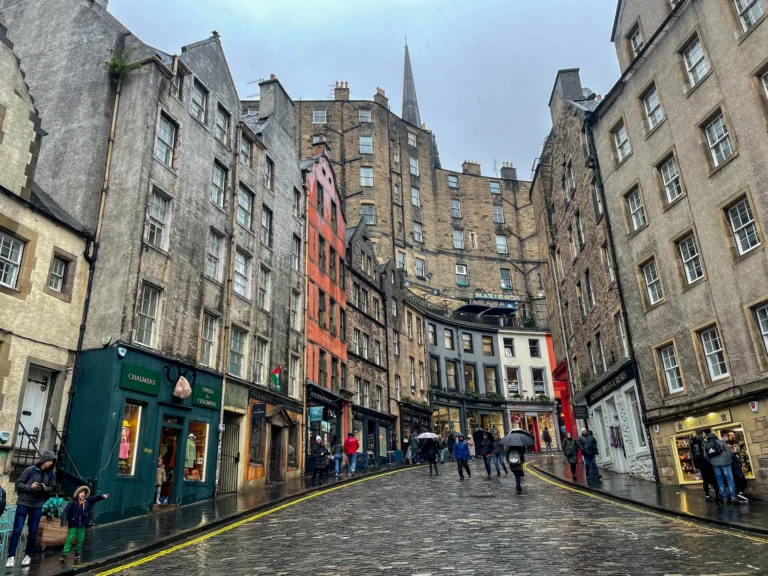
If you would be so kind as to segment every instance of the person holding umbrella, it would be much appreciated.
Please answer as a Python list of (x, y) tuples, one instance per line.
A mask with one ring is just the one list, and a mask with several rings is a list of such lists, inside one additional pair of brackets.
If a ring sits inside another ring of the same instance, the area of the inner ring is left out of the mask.
[(507, 455), (508, 462), (511, 470), (515, 477), (516, 485), (516, 492), (519, 496), (522, 492), (521, 480), (524, 475), (524, 471), (523, 467), (525, 460), (525, 447), (530, 446), (535, 444), (535, 438), (523, 429), (512, 429), (510, 433), (499, 442), (509, 448)]
[(470, 451), (468, 443), (466, 442), (463, 434), (459, 433), (458, 438), (454, 445), (452, 457), (456, 460), (459, 474), (460, 480), (464, 480), (463, 470), (466, 470), (468, 477), (471, 477), (471, 472), (468, 464), (468, 460), (470, 456)]
[(434, 466), (435, 474), (439, 475), (437, 464), (437, 445), (435, 441), (436, 434), (430, 432), (426, 432), (419, 435), (418, 439), (421, 443), (421, 452), (424, 458), (428, 463), (430, 471), (430, 476), (432, 476), (432, 469)]

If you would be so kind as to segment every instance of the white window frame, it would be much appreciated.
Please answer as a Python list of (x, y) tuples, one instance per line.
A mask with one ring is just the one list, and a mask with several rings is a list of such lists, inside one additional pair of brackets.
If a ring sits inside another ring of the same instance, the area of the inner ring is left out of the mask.
[(171, 205), (171, 199), (165, 195), (157, 188), (153, 187), (148, 204), (147, 229), (145, 240), (149, 245), (162, 250), (167, 250), (168, 238), (167, 229), (170, 225)]
[(695, 86), (705, 77), (709, 70), (709, 64), (699, 37), (696, 34), (683, 49), (682, 54), (691, 86)]
[(664, 372), (665, 381), (669, 393), (672, 394), (680, 392), (684, 389), (681, 373), (674, 344), (672, 343), (659, 349), (659, 354), (662, 364), (662, 368)]
[(231, 115), (221, 104), (217, 104), (216, 115), (214, 126), (214, 137), (227, 146), (229, 143), (229, 133), (231, 121)]
[(618, 161), (621, 162), (631, 153), (631, 146), (625, 124), (623, 121), (614, 129), (613, 134), (614, 143), (617, 153)]
[(412, 205), (416, 207), (421, 207), (420, 188), (413, 186), (411, 186), (411, 197)]
[(262, 265), (259, 271), (258, 302), (258, 306), (264, 310), (269, 312), (271, 309), (271, 290), (272, 286), (271, 283), (272, 279), (271, 270), (270, 270)]
[(641, 414), (642, 410), (639, 401), (639, 397), (636, 389), (634, 386), (625, 391), (625, 400), (628, 407), (628, 411), (629, 419), (633, 422), (631, 427), (634, 440), (634, 444), (636, 448), (635, 453), (644, 452), (648, 452), (648, 440), (645, 434), (645, 428), (643, 424)]
[(461, 219), (462, 217), (461, 201), (458, 199), (451, 199), (451, 217), (454, 218)]
[[(245, 379), (247, 376), (247, 367), (245, 366), (246, 352), (248, 333), (245, 331), (235, 326), (231, 326), (231, 333), (227, 361), (227, 372), (239, 378)], [(233, 361), (233, 355), (239, 359), (239, 363)], [(237, 367), (237, 371), (232, 370), (233, 365)], [(243, 368), (246, 368), (246, 374), (243, 374)]]
[(64, 260), (55, 256), (52, 259), (51, 268), (48, 283), (48, 288), (56, 292), (61, 293), (64, 285), (68, 263)]
[(374, 183), (374, 171), (373, 167), (360, 167), (360, 187), (373, 187)]
[(201, 333), (200, 356), (199, 363), (210, 368), (216, 368), (216, 359), (218, 327), (219, 318), (204, 311), (201, 326)]
[(755, 315), (761, 335), (763, 343), (766, 353), (768, 353), (768, 305), (764, 305), (755, 309)]
[(175, 146), (178, 128), (174, 121), (168, 116), (161, 112), (158, 121), (155, 148), (155, 158), (166, 166), (173, 167)]
[(678, 249), (683, 265), (686, 280), (689, 285), (694, 283), (703, 278), (704, 274), (700, 256), (695, 236), (692, 233), (687, 236), (678, 242)]
[(496, 181), (492, 181), (490, 182), (489, 183), (489, 191), (491, 194), (498, 195), (501, 193), (500, 187), (500, 183)]
[(415, 260), (415, 264), (416, 274), (417, 278), (422, 278), (420, 279), (426, 278), (426, 260), (421, 258), (416, 257)]
[(705, 132), (714, 168), (718, 167), (729, 158), (733, 155), (733, 149), (727, 125), (722, 111), (717, 117), (705, 126)]
[(630, 32), (629, 38), (630, 46), (632, 50), (633, 57), (636, 57), (644, 46), (644, 41), (642, 33), (639, 24)]
[(415, 242), (423, 243), (423, 225), (419, 222), (413, 222), (413, 233)]
[(0, 231), (0, 285), (15, 289), (19, 278), (24, 251), (26, 247), (25, 243), (21, 240), (4, 232)]
[(729, 377), (729, 372), (721, 335), (717, 326), (711, 326), (711, 327), (701, 331), (699, 335), (705, 357), (710, 380), (714, 382)]
[(290, 313), (291, 317), (290, 318), (291, 326), (294, 330), (301, 331), (302, 317), (302, 294), (298, 291), (294, 290), (291, 292)]
[(325, 124), (327, 121), (327, 112), (325, 108), (313, 108), (312, 115), (312, 124)]
[(206, 276), (217, 281), (221, 282), (223, 269), (222, 262), (222, 251), (224, 236), (210, 228), (207, 241), (206, 252)]
[(467, 265), (460, 264), (456, 264), (455, 266), (456, 280), (457, 284), (463, 286), (468, 286), (468, 269)]
[(246, 137), (242, 134), (240, 145), (239, 159), (241, 164), (250, 169), (252, 165), (252, 142)]
[(266, 205), (262, 205), (262, 212), (260, 234), (260, 240), (263, 245), (271, 248), (273, 243), (273, 212)]
[(250, 299), (251, 289), (251, 278), (252, 260), (251, 256), (239, 249), (235, 249), (233, 288), (234, 293), (246, 299)]
[(418, 143), (416, 134), (410, 131), (407, 132), (407, 137), (408, 145), (413, 147), (417, 147)]
[(611, 258), (610, 250), (607, 245), (601, 246), (601, 254), (606, 274), (609, 280), (609, 284), (613, 284), (615, 281), (615, 275)]
[[(513, 288), (512, 275), (510, 268), (500, 268), (500, 278), (501, 288), (510, 290)], [(508, 274), (508, 278), (506, 280), (503, 273), (505, 270)]]
[(237, 223), (241, 226), (249, 230), (251, 229), (252, 223), (254, 196), (255, 195), (241, 184), (238, 188), (237, 203)]
[(418, 158), (409, 157), (409, 173), (414, 176), (419, 176), (419, 165)]
[(448, 175), (447, 180), (449, 189), (458, 189), (459, 187), (459, 183), (458, 176), (454, 175)]
[(269, 341), (260, 337), (256, 338), (254, 357), (254, 370), (253, 374), (254, 382), (258, 385), (267, 386), (267, 374), (269, 367), (269, 349), (270, 345)]
[(453, 229), (453, 245), (455, 249), (459, 249), (463, 250), (465, 245), (464, 244), (464, 231), (457, 229)]
[(359, 154), (373, 154), (373, 136), (364, 136), (360, 135), (359, 138)]
[(745, 197), (727, 209), (728, 218), (739, 255), (743, 255), (751, 251), (760, 246), (761, 242), (757, 232), (756, 224), (749, 200)]
[(496, 224), (504, 224), (505, 222), (503, 206), (499, 205), (493, 205), (493, 222)]
[(507, 237), (504, 235), (496, 235), (496, 252), (499, 254), (508, 254)]
[(752, 28), (765, 12), (765, 4), (764, 0), (733, 0), (742, 26), (744, 31), (745, 32)]
[(214, 166), (212, 174), (211, 189), (211, 201), (218, 207), (223, 208), (225, 196), (227, 177), (227, 170), (217, 162), (214, 162)]
[(361, 204), (361, 215), (367, 225), (375, 225), (376, 221), (375, 212), (375, 204)]
[(372, 110), (369, 108), (362, 108), (358, 110), (358, 123), (371, 123), (372, 119)]
[(207, 109), (208, 90), (196, 79), (193, 80), (192, 95), (190, 105), (190, 114), (205, 125)]
[(658, 272), (658, 266), (655, 258), (653, 258), (642, 265), (642, 272), (646, 288), (649, 304), (653, 305), (663, 300), (664, 296), (663, 288), (660, 276)]
[(647, 222), (642, 197), (639, 188), (635, 187), (626, 197), (626, 199), (630, 214), (630, 218), (633, 231), (636, 231), (643, 227)]
[(157, 326), (160, 314), (160, 310), (161, 290), (147, 283), (143, 283), (138, 303), (136, 331), (135, 334), (135, 342), (142, 345), (154, 348), (155, 346), (157, 334)]
[(662, 108), (660, 99), (656, 85), (654, 83), (643, 97), (643, 102), (649, 129), (651, 130), (658, 126), (664, 118), (664, 112)]
[(659, 170), (661, 175), (667, 203), (670, 204), (682, 195), (682, 186), (680, 176), (675, 157), (672, 155), (660, 166)]

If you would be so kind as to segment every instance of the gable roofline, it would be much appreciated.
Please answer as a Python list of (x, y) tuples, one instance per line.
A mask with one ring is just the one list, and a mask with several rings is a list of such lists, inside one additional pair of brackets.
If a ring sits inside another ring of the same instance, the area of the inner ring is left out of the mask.
[(558, 70), (556, 76), (555, 81), (551, 90), (550, 97), (548, 102), (548, 106), (552, 106), (551, 105), (555, 92), (555, 90), (558, 84), (558, 80), (561, 74), (569, 72), (580, 72), (580, 68), (575, 67), (573, 68), (564, 68)]
[(621, 13), (623, 8), (624, 0), (618, 0), (613, 23), (610, 39), (611, 42), (614, 42), (617, 29)]
[(231, 70), (224, 50), (218, 32), (214, 31), (212, 36), (206, 39), (198, 41), (181, 47), (181, 52), (183, 56), (186, 51), (187, 54), (191, 50), (200, 47), (209, 43), (215, 43), (220, 52), (233, 89), (237, 97), (238, 101), (241, 99), (237, 90), (237, 86)]

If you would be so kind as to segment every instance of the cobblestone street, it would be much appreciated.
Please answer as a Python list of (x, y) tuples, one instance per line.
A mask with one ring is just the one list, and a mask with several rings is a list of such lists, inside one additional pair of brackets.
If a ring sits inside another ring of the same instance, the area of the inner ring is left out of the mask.
[(686, 574), (761, 574), (768, 570), (768, 538), (677, 520), (597, 498), (553, 484), (526, 471), (523, 496), (515, 496), (513, 476), (487, 479), (481, 462), (472, 465), (473, 477), (460, 483), (453, 463), (440, 466), (440, 477), (430, 477), (427, 468), (396, 472), (322, 494), (141, 564), (119, 572), (124, 576), (153, 575), (177, 576), (181, 573), (242, 575), (263, 574), (473, 574), (477, 575), (526, 574)]

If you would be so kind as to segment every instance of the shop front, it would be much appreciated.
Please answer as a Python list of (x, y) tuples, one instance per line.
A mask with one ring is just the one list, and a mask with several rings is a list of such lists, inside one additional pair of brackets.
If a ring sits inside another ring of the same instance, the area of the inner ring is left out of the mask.
[[(125, 344), (119, 343), (108, 348), (84, 352), (81, 361), (82, 371), (74, 398), (66, 441), (71, 457), (65, 462), (62, 483), (68, 493), (87, 478), (93, 482), (94, 491), (111, 494), (111, 498), (96, 508), (95, 523), (106, 523), (148, 513), (158, 506), (177, 506), (213, 497), (216, 474), (216, 462), (221, 402), (221, 378), (216, 374)], [(190, 384), (192, 394), (184, 399), (173, 396), (174, 388), (182, 376)], [(157, 469), (161, 465), (165, 470), (166, 481), (156, 490)]]
[(305, 473), (311, 473), (315, 467), (311, 454), (312, 448), (315, 444), (317, 436), (321, 437), (327, 448), (331, 450), (333, 438), (339, 438), (343, 436), (344, 401), (330, 390), (322, 388), (307, 381), (306, 390), (306, 413), (307, 431), (305, 441)]
[(369, 457), (373, 456), (380, 465), (389, 462), (389, 455), (392, 426), (395, 417), (359, 406), (354, 404), (351, 408), (352, 418), (352, 431), (359, 444), (358, 453), (358, 466), (364, 467), (368, 465)]
[(531, 448), (531, 452), (540, 452), (544, 445), (543, 434), (545, 429), (549, 431), (552, 439), (552, 448), (557, 450), (560, 444), (556, 424), (556, 404), (552, 402), (545, 402), (518, 400), (507, 402), (508, 421), (510, 428), (519, 428), (527, 431), (535, 438), (535, 444)]
[(558, 426), (558, 434), (561, 440), (564, 439), (566, 432), (571, 432), (575, 438), (579, 433), (578, 426), (576, 421), (573, 409), (572, 397), (568, 383), (567, 366), (567, 361), (562, 361), (553, 372), (553, 385), (554, 397), (557, 404)]
[(423, 406), (404, 402), (399, 402), (400, 422), (400, 441), (401, 443), (413, 433), (418, 434), (425, 432), (432, 431), (432, 425), (431, 410)]
[(489, 432), (498, 431), (502, 437), (507, 431), (504, 417), (506, 402), (487, 399), (480, 399), (468, 396), (451, 395), (436, 391), (432, 391), (431, 395), (432, 407), (432, 420), (435, 433), (445, 437), (452, 432), (461, 432), (468, 436), (481, 429)]

